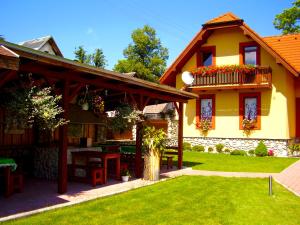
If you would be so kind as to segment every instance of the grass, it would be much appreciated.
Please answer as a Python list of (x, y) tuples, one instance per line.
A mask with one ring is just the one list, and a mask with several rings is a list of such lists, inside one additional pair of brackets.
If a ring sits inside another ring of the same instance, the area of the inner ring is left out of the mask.
[(268, 179), (235, 178), (188, 176), (184, 176), (121, 194), (91, 201), (77, 205), (50, 211), (35, 215), (30, 217), (3, 223), (7, 225), (10, 224), (18, 225), (27, 224), (33, 225), (38, 224), (57, 224), (61, 225), (68, 224), (153, 224), (203, 224), (207, 225), (218, 224), (238, 224), (252, 225), (259, 224), (269, 225), (280, 224), (291, 225), (300, 224), (300, 199), (275, 182), (273, 188), (275, 194), (272, 196), (268, 196)]
[(266, 157), (263, 157), (235, 156), (224, 154), (203, 153), (197, 152), (193, 152), (185, 151), (183, 155), (183, 164), (194, 169), (199, 170), (224, 171), (237, 172), (272, 172), (276, 173), (281, 171), (299, 159), (293, 158)]

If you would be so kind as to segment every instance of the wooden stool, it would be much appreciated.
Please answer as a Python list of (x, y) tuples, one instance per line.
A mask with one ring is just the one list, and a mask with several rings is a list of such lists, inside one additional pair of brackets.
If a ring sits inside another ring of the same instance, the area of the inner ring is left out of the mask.
[(167, 160), (167, 169), (172, 168), (173, 168), (173, 156), (166, 156)]
[(103, 184), (104, 182), (104, 169), (102, 168), (96, 167), (91, 169), (91, 182), (93, 187), (94, 185), (94, 187), (98, 184)]
[(20, 173), (13, 172), (9, 174), (7, 189), (5, 196), (7, 197), (11, 195), (16, 192), (22, 192), (23, 190), (23, 175)]

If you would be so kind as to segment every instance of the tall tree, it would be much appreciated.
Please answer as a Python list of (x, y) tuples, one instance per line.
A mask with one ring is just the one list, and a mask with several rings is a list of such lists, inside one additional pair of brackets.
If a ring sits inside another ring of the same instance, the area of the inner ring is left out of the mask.
[(300, 17), (300, 0), (297, 0), (293, 2), (293, 6), (290, 8), (283, 10), (283, 12), (279, 14), (277, 14), (273, 22), (274, 25), (276, 29), (282, 30), (283, 35), (284, 34), (295, 33), (300, 33), (300, 23), (299, 25)]
[(75, 56), (75, 60), (81, 63), (84, 63), (89, 64), (89, 57), (86, 50), (82, 47), (84, 46), (79, 46), (77, 49), (76, 47), (74, 52)]
[(92, 62), (95, 67), (104, 68), (106, 65), (106, 60), (103, 52), (102, 49), (99, 49), (97, 48), (92, 56)]
[(131, 37), (133, 42), (129, 44), (127, 48), (123, 52), (125, 59), (119, 60), (117, 64), (114, 66), (114, 70), (122, 73), (135, 72), (137, 77), (143, 79), (151, 81), (157, 81), (166, 69), (166, 62), (168, 58), (168, 49), (162, 46), (160, 39), (156, 37), (156, 33), (155, 29), (147, 25), (146, 24), (143, 28), (139, 28), (133, 31)]
[(74, 52), (75, 56), (75, 60), (81, 63), (83, 63), (91, 65), (96, 67), (103, 68), (106, 66), (106, 60), (104, 54), (102, 50), (97, 48), (93, 54), (88, 54), (86, 50), (85, 50), (83, 46), (79, 46), (77, 49), (76, 47)]

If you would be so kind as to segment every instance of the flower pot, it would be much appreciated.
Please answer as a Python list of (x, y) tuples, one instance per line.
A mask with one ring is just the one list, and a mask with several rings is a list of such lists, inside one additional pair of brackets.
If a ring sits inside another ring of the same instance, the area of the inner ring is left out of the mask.
[(129, 176), (122, 176), (122, 181), (124, 182), (128, 182), (129, 178)]
[(89, 104), (86, 102), (81, 105), (82, 106), (82, 110), (86, 111), (89, 110)]

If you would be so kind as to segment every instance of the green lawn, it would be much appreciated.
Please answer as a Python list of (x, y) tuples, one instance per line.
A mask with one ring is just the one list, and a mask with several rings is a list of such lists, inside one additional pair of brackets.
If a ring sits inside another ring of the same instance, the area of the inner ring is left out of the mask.
[(291, 158), (267, 157), (259, 157), (239, 156), (235, 156), (224, 154), (203, 153), (197, 152), (191, 152), (185, 151), (183, 155), (183, 165), (191, 167), (194, 169), (201, 170), (221, 171), (242, 172), (279, 172), (298, 160), (299, 159)]
[(274, 194), (272, 197), (268, 196), (268, 179), (233, 178), (192, 176), (184, 176), (150, 186), (131, 191), (125, 193), (88, 202), (73, 206), (50, 211), (19, 220), (8, 222), (2, 224), (12, 224), (16, 225), (25, 224), (35, 225), (56, 224), (62, 225), (67, 224), (166, 224), (203, 224), (207, 225), (216, 224), (238, 224), (253, 225), (257, 224), (272, 225), (278, 224), (291, 225), (300, 224), (300, 198), (298, 198), (278, 184), (274, 182)]

